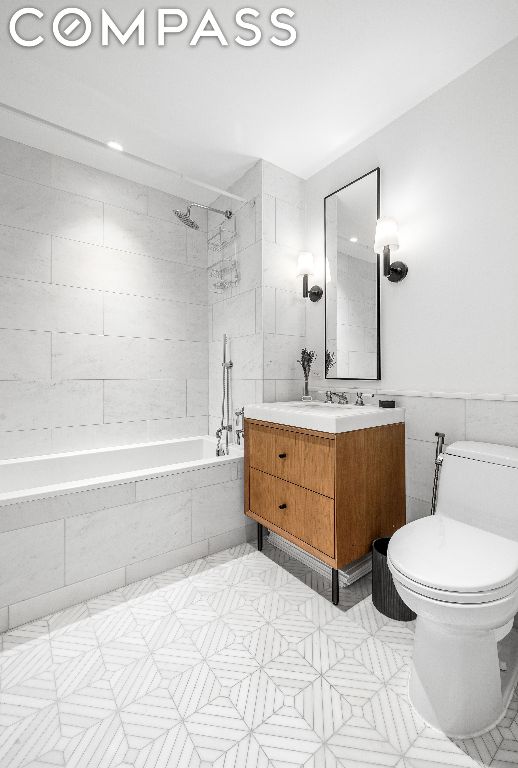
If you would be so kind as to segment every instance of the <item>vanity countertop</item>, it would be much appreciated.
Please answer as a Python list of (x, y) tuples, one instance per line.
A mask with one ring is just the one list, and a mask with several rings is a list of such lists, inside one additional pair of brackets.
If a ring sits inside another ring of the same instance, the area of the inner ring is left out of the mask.
[(384, 408), (369, 406), (344, 405), (325, 403), (318, 401), (295, 401), (246, 405), (244, 414), (246, 418), (306, 429), (336, 434), (385, 425), (405, 422), (405, 413), (403, 408)]

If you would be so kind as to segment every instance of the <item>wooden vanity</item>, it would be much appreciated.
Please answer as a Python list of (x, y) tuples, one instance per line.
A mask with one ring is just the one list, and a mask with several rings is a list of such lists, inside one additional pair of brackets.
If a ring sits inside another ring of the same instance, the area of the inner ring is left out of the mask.
[(278, 534), (333, 568), (333, 602), (338, 603), (338, 570), (369, 553), (373, 539), (383, 536), (389, 536), (405, 523), (404, 423), (395, 423), (343, 432), (335, 434), (249, 418), (245, 418), (245, 514), (259, 524), (259, 548), (262, 548), (262, 526)]

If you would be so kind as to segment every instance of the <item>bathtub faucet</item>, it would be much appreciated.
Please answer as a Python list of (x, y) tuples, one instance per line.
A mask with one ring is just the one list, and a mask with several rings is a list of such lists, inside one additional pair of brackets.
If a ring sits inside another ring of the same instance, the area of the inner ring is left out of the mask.
[(236, 428), (235, 432), (237, 445), (240, 446), (243, 439), (244, 441), (244, 407), (235, 411), (236, 421)]
[[(216, 449), (216, 456), (222, 456), (226, 455), (226, 450), (222, 443), (223, 437), (223, 432), (227, 432), (228, 435), (229, 428), (225, 425), (223, 425), (216, 430), (216, 437), (218, 441)], [(231, 427), (230, 430), (231, 432)]]

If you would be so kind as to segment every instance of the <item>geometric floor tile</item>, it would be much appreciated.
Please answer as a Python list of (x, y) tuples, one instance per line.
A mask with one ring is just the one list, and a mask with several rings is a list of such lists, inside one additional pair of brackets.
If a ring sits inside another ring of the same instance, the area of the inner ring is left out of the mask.
[(514, 697), (504, 721), (488, 735), (456, 744), (420, 721), (407, 700), (409, 665), (412, 653), (414, 625), (389, 621), (372, 607), (367, 576), (349, 588), (341, 588), (338, 608), (330, 602), (330, 583), (323, 577), (266, 543), (263, 554), (246, 544), (201, 559), (96, 598), (5, 634), (0, 645), (0, 768), (260, 768), (363, 768), (381, 765), (397, 768), (438, 768), (442, 766), (508, 768), (518, 762), (518, 698)]

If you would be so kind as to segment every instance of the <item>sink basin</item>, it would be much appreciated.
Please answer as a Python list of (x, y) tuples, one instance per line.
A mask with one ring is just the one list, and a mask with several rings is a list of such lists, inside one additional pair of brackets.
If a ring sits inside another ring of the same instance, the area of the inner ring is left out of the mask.
[(245, 406), (245, 417), (268, 422), (335, 434), (372, 427), (404, 422), (404, 408), (387, 409), (371, 406), (344, 405), (325, 403), (318, 401), (296, 401), (294, 402), (266, 403)]

